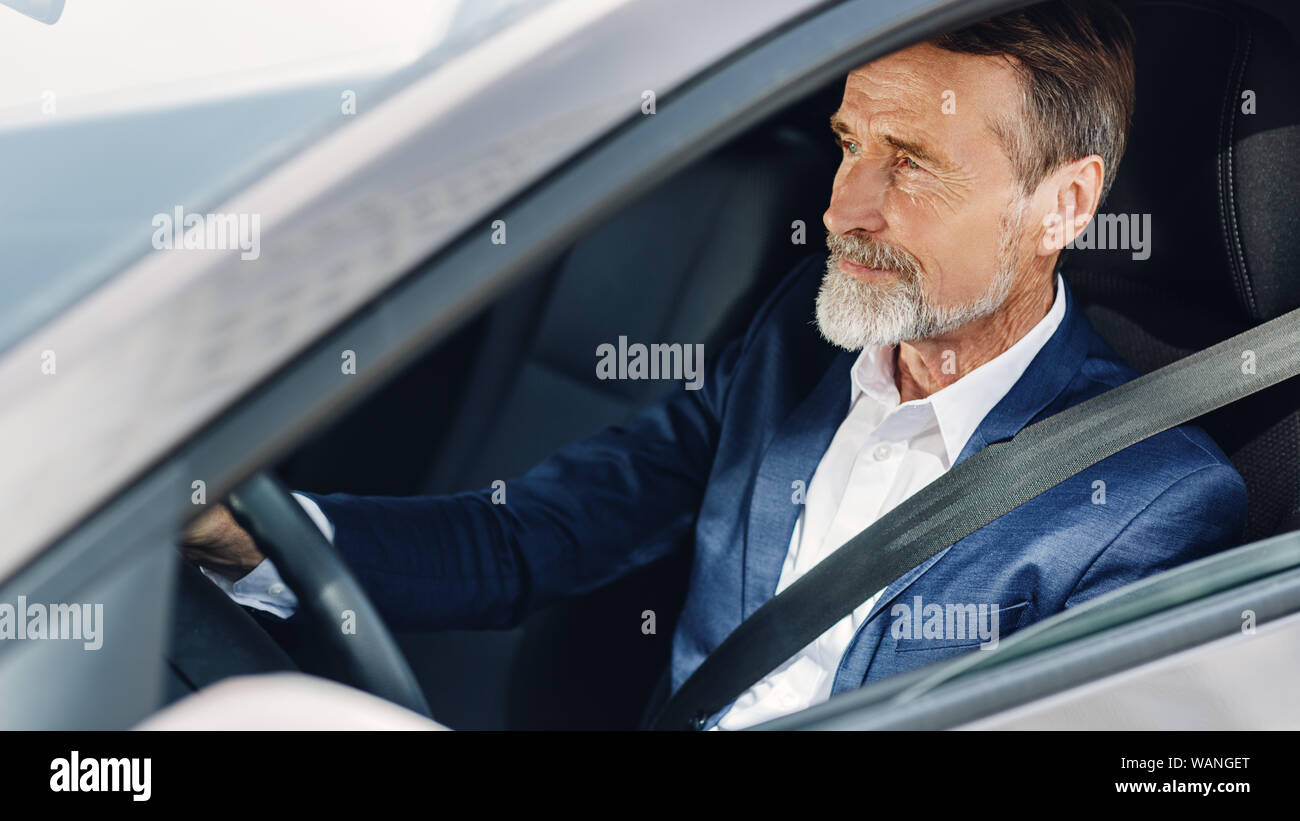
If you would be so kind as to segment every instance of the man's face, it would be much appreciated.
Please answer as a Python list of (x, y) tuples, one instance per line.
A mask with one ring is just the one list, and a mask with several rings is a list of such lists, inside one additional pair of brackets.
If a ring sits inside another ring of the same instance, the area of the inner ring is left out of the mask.
[(843, 153), (824, 220), (828, 233), (828, 267), (816, 305), (819, 327), (830, 342), (851, 350), (937, 336), (998, 309), (1015, 286), (1023, 261), (1024, 205), (1009, 156), (988, 122), (999, 114), (1012, 124), (1021, 116), (1021, 86), (1011, 66), (1002, 58), (957, 54), (923, 43), (862, 66), (848, 76), (841, 105), (831, 120)]

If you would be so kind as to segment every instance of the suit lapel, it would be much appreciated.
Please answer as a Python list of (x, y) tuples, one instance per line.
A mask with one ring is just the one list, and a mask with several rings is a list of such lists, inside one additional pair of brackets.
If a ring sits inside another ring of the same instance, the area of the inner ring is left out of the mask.
[(1065, 285), (1066, 310), (1059, 326), (1006, 396), (987, 414), (965, 445), (954, 466), (990, 444), (1013, 437), (1048, 407), (1067, 387), (1082, 368), (1093, 332), (1085, 316), (1076, 304), (1070, 288)]
[(848, 410), (850, 395), (850, 368), (857, 355), (842, 351), (836, 355), (813, 391), (784, 421), (764, 454), (758, 469), (751, 500), (745, 538), (744, 579), (742, 597), (743, 619), (774, 595), (795, 525), (803, 506), (794, 502), (794, 481), (802, 481), (805, 492), (820, 461)]

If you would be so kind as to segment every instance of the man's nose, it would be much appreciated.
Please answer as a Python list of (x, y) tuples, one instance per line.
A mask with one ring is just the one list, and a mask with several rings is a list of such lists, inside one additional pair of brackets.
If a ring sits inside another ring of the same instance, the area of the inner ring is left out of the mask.
[(886, 185), (885, 175), (860, 160), (848, 172), (837, 177), (832, 189), (831, 201), (823, 216), (824, 225), (832, 233), (843, 235), (856, 231), (875, 233), (882, 231), (887, 225), (882, 212), (883, 198)]

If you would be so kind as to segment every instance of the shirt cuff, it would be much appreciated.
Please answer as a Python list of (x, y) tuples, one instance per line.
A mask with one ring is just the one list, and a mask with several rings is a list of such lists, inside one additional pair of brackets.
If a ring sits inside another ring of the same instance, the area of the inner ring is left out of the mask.
[(282, 619), (287, 619), (294, 614), (297, 604), (296, 596), (283, 582), (274, 566), (269, 559), (264, 559), (253, 570), (234, 582), (200, 566), (200, 570), (236, 603), (273, 614)]
[[(209, 579), (238, 604), (270, 613), (282, 619), (289, 619), (296, 610), (298, 602), (296, 596), (283, 581), (273, 563), (268, 559), (264, 559), (255, 568), (235, 582), (201, 567), (199, 568)], [(314, 501), (306, 496), (296, 492), (292, 494), (327, 540), (333, 543), (335, 530), (333, 525)]]

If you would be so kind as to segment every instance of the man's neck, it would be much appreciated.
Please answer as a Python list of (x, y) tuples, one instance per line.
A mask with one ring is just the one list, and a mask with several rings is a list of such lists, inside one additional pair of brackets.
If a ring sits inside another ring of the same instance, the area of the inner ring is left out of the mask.
[(949, 333), (931, 338), (900, 343), (896, 348), (895, 379), (901, 402), (924, 398), (938, 391), (1006, 351), (1029, 332), (1051, 309), (1055, 296), (1055, 275), (1044, 279), (1035, 278), (1033, 287), (1015, 289), (999, 309), (986, 316), (963, 325)]

